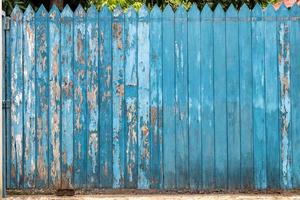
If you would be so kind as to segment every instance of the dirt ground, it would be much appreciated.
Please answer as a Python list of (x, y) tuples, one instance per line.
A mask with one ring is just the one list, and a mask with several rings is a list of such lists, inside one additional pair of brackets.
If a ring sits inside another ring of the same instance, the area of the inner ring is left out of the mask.
[(85, 195), (80, 195), (72, 197), (67, 197), (45, 196), (38, 196), (40, 195), (32, 196), (11, 196), (4, 199), (6, 200), (219, 200), (217, 199), (224, 200), (248, 200), (252, 199), (261, 200), (277, 200), (281, 199), (286, 200), (300, 200), (300, 195), (292, 194), (287, 195), (281, 194), (199, 194), (195, 195), (89, 195), (83, 196)]

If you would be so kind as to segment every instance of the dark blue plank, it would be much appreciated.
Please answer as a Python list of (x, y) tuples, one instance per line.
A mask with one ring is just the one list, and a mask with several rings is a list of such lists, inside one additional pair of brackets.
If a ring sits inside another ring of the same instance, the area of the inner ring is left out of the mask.
[(137, 63), (137, 14), (134, 8), (130, 7), (126, 13), (125, 18), (125, 36), (126, 40), (125, 44), (125, 55), (126, 59), (125, 66), (125, 106), (126, 112), (125, 119), (126, 123), (125, 127), (126, 137), (126, 164), (127, 166), (125, 172), (125, 184), (126, 188), (137, 188), (138, 170), (138, 155), (137, 120), (138, 108), (137, 104), (138, 98)]
[(24, 90), (24, 141), (25, 145), (24, 150), (25, 157), (24, 162), (24, 188), (33, 188), (35, 185), (34, 181), (35, 163), (35, 143), (33, 142), (36, 134), (35, 123), (35, 44), (35, 36), (34, 11), (31, 6), (28, 6), (24, 14), (23, 21), (23, 25), (24, 59), (24, 66), (23, 71), (24, 69), (24, 86), (23, 84)]
[(99, 56), (100, 64), (99, 84), (100, 90), (100, 104), (99, 102), (100, 110), (100, 186), (106, 188), (111, 188), (112, 186), (113, 175), (112, 172), (112, 108), (112, 53), (111, 49), (112, 49), (111, 43), (112, 39), (112, 15), (109, 9), (105, 6), (99, 14), (99, 32), (100, 58)]
[(19, 7), (17, 5), (11, 14), (11, 18), (10, 45), (11, 53), (10, 51), (11, 61), (11, 94), (12, 98), (11, 107), (11, 126), (10, 155), (11, 159), (10, 168), (9, 175), (10, 173), (10, 188), (18, 188), (22, 185), (21, 181), (22, 177), (22, 157), (23, 151), (22, 147), (23, 133), (23, 82), (22, 59), (23, 54), (22, 43), (22, 28), (23, 24), (22, 20), (23, 14)]
[(98, 96), (99, 87), (98, 82), (99, 66), (98, 68), (99, 63), (98, 36), (98, 14), (95, 6), (93, 5), (87, 10), (86, 36), (86, 40), (87, 44), (86, 49), (86, 61), (87, 69), (86, 73), (87, 79), (87, 113), (86, 120), (88, 138), (87, 145), (87, 186), (91, 188), (96, 187), (99, 183), (99, 120), (99, 103)]
[(240, 79), (240, 108), (241, 148), (241, 187), (243, 189), (249, 189), (253, 188), (253, 132), (252, 97), (252, 76), (253, 78), (251, 61), (252, 47), (250, 42), (251, 40), (251, 20), (250, 22), (251, 13), (248, 7), (244, 4), (239, 12), (239, 45)]
[(289, 12), (286, 6), (283, 3), (277, 12), (277, 38), (278, 44), (277, 48), (279, 81), (279, 120), (280, 128), (279, 126), (280, 134), (280, 153), (281, 157), (280, 164), (280, 177), (281, 187), (285, 189), (292, 188), (292, 174), (291, 170), (292, 152), (291, 127), (290, 123), (291, 115), (290, 92), (290, 36), (289, 32), (291, 27), (289, 19)]
[(188, 93), (189, 99), (188, 104), (189, 106), (188, 111), (189, 115), (188, 117), (189, 143), (189, 147), (188, 151), (189, 159), (188, 163), (189, 167), (189, 181), (190, 189), (196, 190), (200, 187), (201, 183), (201, 175), (200, 171), (201, 167), (201, 117), (200, 102), (201, 98), (199, 85), (200, 85), (200, 29), (200, 13), (195, 3), (188, 12), (188, 36), (187, 34), (188, 42)]
[(175, 16), (175, 72), (176, 76), (175, 81), (175, 106), (176, 140), (176, 163), (175, 161), (176, 169), (176, 188), (181, 189), (188, 188), (189, 184), (188, 173), (188, 78), (187, 80), (188, 74), (187, 47), (187, 13), (184, 7), (180, 6), (176, 11)]
[(162, 187), (163, 174), (162, 173), (162, 114), (162, 17), (162, 13), (159, 7), (157, 5), (152, 8), (150, 15), (150, 64), (150, 118), (151, 124), (150, 131), (150, 135), (152, 135), (151, 142), (151, 188), (158, 189)]
[(293, 159), (292, 157), (293, 162), (292, 166), (293, 170), (293, 188), (300, 188), (300, 171), (298, 170), (300, 167), (300, 151), (299, 147), (300, 137), (300, 94), (299, 90), (300, 82), (300, 61), (299, 57), (300, 47), (300, 21), (298, 20), (300, 15), (300, 7), (295, 4), (291, 9), (290, 14), (291, 19), (290, 36), (290, 41), (291, 47), (290, 51), (291, 61), (291, 106), (292, 116), (291, 120), (292, 142), (292, 151)]
[(73, 13), (69, 6), (66, 6), (61, 14), (61, 49), (60, 62), (62, 75), (61, 78), (61, 86), (62, 90), (61, 97), (61, 132), (61, 183), (61, 188), (73, 188), (73, 159), (74, 161), (73, 152), (73, 134), (74, 124), (73, 120), (74, 114), (73, 95), (74, 91), (73, 64), (73, 32), (74, 28), (73, 23)]
[(44, 6), (41, 6), (36, 14), (36, 41), (35, 45), (36, 51), (36, 111), (36, 140), (37, 144), (36, 149), (37, 154), (36, 161), (36, 188), (45, 188), (48, 184), (48, 165), (49, 167), (48, 158), (48, 153), (49, 121), (49, 86), (48, 82), (49, 78), (48, 52), (48, 15), (47, 11)]
[(256, 189), (265, 189), (267, 185), (266, 173), (266, 143), (265, 120), (265, 92), (264, 53), (264, 27), (265, 23), (262, 18), (262, 8), (257, 4), (252, 11), (252, 55), (253, 89), (253, 129), (254, 139), (253, 143), (254, 165), (254, 181)]
[(59, 56), (60, 48), (60, 12), (56, 6), (53, 6), (49, 14), (49, 41), (51, 41), (49, 44), (49, 100), (50, 102), (49, 119), (50, 124), (49, 129), (49, 168), (50, 172), (49, 181), (49, 187), (59, 188), (61, 183), (61, 166), (60, 162), (61, 156), (60, 148), (61, 144), (60, 136), (61, 132), (61, 87), (60, 54)]
[(174, 42), (174, 14), (172, 8), (168, 5), (163, 12), (163, 23), (162, 27), (163, 31), (163, 53), (162, 51), (163, 59), (163, 135), (163, 155), (164, 185), (164, 189), (173, 189), (176, 187), (176, 183), (175, 160), (175, 90), (174, 86), (175, 80), (175, 70), (174, 53), (175, 49)]
[(124, 188), (124, 167), (125, 162), (124, 135), (124, 98), (124, 59), (125, 61), (124, 52), (124, 15), (121, 7), (119, 5), (113, 12), (112, 37), (112, 74), (113, 106), (113, 151), (113, 188)]
[(279, 172), (280, 168), (279, 157), (279, 134), (278, 103), (278, 79), (277, 64), (277, 58), (276, 21), (276, 14), (273, 6), (270, 4), (267, 8), (264, 16), (267, 21), (265, 25), (265, 30), (264, 34), (268, 37), (265, 38), (265, 73), (266, 95), (266, 131), (267, 163), (267, 187), (271, 189), (275, 189), (280, 187), (280, 176)]
[(86, 170), (87, 155), (86, 151), (87, 145), (87, 124), (86, 117), (87, 113), (86, 92), (86, 83), (87, 79), (86, 74), (86, 54), (87, 50), (86, 45), (87, 42), (86, 37), (86, 15), (81, 5), (79, 5), (74, 13), (74, 77), (74, 128), (74, 186), (78, 188), (84, 187), (86, 185), (87, 169)]
[(239, 53), (238, 32), (238, 15), (237, 11), (233, 5), (231, 5), (226, 12), (226, 56), (227, 92), (227, 127), (228, 157), (228, 190), (236, 190), (240, 188), (240, 112), (239, 105), (240, 107), (239, 96), (239, 72), (240, 68), (239, 63)]
[(149, 28), (149, 13), (147, 7), (143, 5), (138, 14), (138, 77), (138, 114), (138, 141), (139, 147), (138, 160), (139, 164), (138, 169), (138, 188), (142, 189), (146, 189), (150, 187), (150, 149), (151, 139), (149, 133), (150, 124), (149, 101), (150, 94), (149, 90), (150, 66), (150, 59), (149, 55), (150, 51)]
[(214, 164), (215, 160), (214, 155), (214, 107), (213, 103), (214, 101), (213, 76), (213, 44), (213, 24), (213, 13), (209, 6), (206, 4), (201, 13), (201, 37), (200, 41), (201, 47), (200, 46), (201, 58), (201, 84), (200, 86), (201, 90), (201, 110), (202, 128), (201, 132), (202, 136), (201, 144), (202, 148), (202, 167), (201, 171), (202, 175), (202, 189), (207, 190), (215, 188), (214, 173)]
[(216, 188), (221, 189), (227, 189), (227, 126), (226, 101), (226, 44), (226, 38), (224, 34), (225, 30), (225, 13), (220, 3), (216, 8), (214, 12), (214, 75), (214, 109), (215, 115), (214, 119), (219, 123), (215, 123), (215, 174)]

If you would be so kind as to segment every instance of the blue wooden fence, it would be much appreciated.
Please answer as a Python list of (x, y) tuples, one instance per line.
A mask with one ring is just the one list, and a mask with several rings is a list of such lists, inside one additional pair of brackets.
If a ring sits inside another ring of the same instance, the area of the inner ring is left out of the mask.
[(264, 11), (258, 4), (252, 11), (244, 5), (238, 12), (232, 5), (225, 13), (219, 4), (213, 12), (206, 4), (201, 13), (195, 5), (187, 12), (180, 6), (175, 13), (168, 5), (162, 12), (157, 6), (150, 13), (144, 5), (137, 13), (132, 7), (125, 12), (118, 6), (112, 13), (106, 6), (99, 13), (93, 5), (86, 13), (80, 5), (74, 13), (67, 5), (61, 13), (55, 6), (48, 13), (42, 5), (36, 12), (29, 6), (23, 14), (17, 6), (12, 12), (10, 30), (6, 32), (6, 74), (8, 78), (6, 98), (11, 101), (10, 117), (5, 120), (8, 128), (7, 147), (7, 189), (88, 188), (107, 188), (225, 190), (282, 189), (300, 188), (300, 8), (296, 5), (289, 9), (282, 5), (276, 12), (270, 4)]

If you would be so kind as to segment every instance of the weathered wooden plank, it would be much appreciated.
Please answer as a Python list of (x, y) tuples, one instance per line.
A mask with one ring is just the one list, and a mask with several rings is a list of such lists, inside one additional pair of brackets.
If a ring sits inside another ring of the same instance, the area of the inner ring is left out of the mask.
[(147, 7), (143, 5), (138, 14), (138, 63), (138, 111), (138, 142), (139, 146), (138, 161), (138, 188), (142, 189), (146, 189), (150, 187), (150, 149), (151, 139), (149, 134), (150, 124), (149, 101), (150, 94), (149, 90), (150, 74), (150, 57), (149, 55), (150, 51), (149, 28), (149, 13)]
[(10, 188), (20, 188), (22, 185), (21, 180), (23, 175), (22, 171), (23, 161), (22, 157), (23, 153), (22, 145), (23, 135), (23, 72), (22, 67), (23, 59), (23, 54), (22, 43), (23, 45), (22, 36), (22, 29), (23, 21), (22, 23), (23, 13), (17, 5), (13, 11), (11, 15), (11, 21), (10, 42), (11, 50), (10, 54), (11, 58), (11, 94), (12, 98), (11, 107), (11, 130), (10, 155), (11, 159), (10, 168), (9, 175), (10, 173)]
[(290, 14), (291, 19), (290, 36), (290, 40), (291, 48), (290, 46), (291, 66), (291, 76), (290, 74), (291, 82), (291, 110), (292, 112), (291, 117), (292, 145), (292, 151), (293, 159), (292, 157), (293, 162), (292, 164), (293, 172), (292, 177), (293, 175), (293, 188), (299, 188), (300, 184), (300, 171), (298, 170), (300, 166), (300, 151), (299, 147), (300, 139), (300, 133), (299, 135), (300, 129), (300, 94), (299, 90), (300, 82), (300, 61), (299, 57), (300, 47), (300, 21), (294, 19), (300, 16), (300, 7), (295, 4), (291, 9)]
[(99, 134), (99, 102), (98, 98), (99, 94), (98, 82), (99, 66), (98, 68), (99, 63), (98, 40), (98, 16), (96, 8), (93, 4), (88, 10), (87, 15), (86, 33), (87, 49), (86, 47), (87, 55), (87, 123), (88, 134), (87, 155), (87, 185), (90, 187), (96, 187), (99, 183)]
[(60, 63), (61, 67), (61, 82), (61, 120), (62, 126), (61, 139), (61, 158), (62, 156), (61, 165), (61, 188), (73, 188), (73, 131), (74, 127), (73, 116), (74, 116), (73, 99), (74, 82), (73, 75), (73, 29), (74, 31), (73, 22), (73, 13), (69, 6), (67, 5), (61, 14), (61, 53), (60, 57), (61, 59)]
[(124, 52), (124, 16), (122, 8), (118, 5), (113, 12), (112, 37), (112, 75), (113, 105), (113, 188), (124, 188), (124, 167), (125, 162), (124, 158), (125, 154), (124, 143), (124, 97), (124, 59), (125, 61)]
[(164, 132), (163, 141), (163, 155), (164, 161), (163, 160), (164, 183), (164, 189), (174, 189), (176, 186), (176, 179), (175, 164), (175, 122), (175, 90), (174, 86), (175, 80), (175, 70), (174, 53), (175, 49), (174, 42), (174, 14), (172, 9), (169, 5), (164, 9), (163, 16), (163, 23), (162, 27), (163, 31), (163, 50), (162, 54), (163, 60), (163, 134)]
[(126, 59), (125, 64), (125, 109), (126, 109), (125, 120), (126, 124), (125, 127), (126, 139), (125, 137), (126, 147), (126, 159), (125, 180), (125, 184), (126, 188), (137, 188), (138, 172), (138, 138), (137, 121), (138, 107), (137, 103), (138, 95), (137, 67), (137, 18), (137, 14), (134, 8), (130, 7), (126, 13), (125, 18), (125, 55)]
[(74, 78), (74, 130), (74, 187), (80, 188), (86, 186), (87, 171), (86, 167), (87, 159), (87, 151), (86, 153), (87, 145), (87, 106), (86, 89), (87, 85), (86, 66), (87, 43), (86, 36), (86, 14), (84, 10), (80, 4), (74, 12)]
[(60, 140), (61, 128), (61, 82), (60, 59), (59, 53), (60, 51), (60, 12), (56, 6), (53, 6), (49, 14), (49, 41), (52, 41), (48, 44), (49, 46), (49, 100), (50, 104), (49, 113), (49, 120), (50, 124), (49, 129), (49, 169), (50, 173), (49, 180), (49, 187), (59, 188), (61, 183), (61, 172), (60, 163), (61, 155), (60, 148), (61, 144)]
[(226, 88), (227, 96), (227, 136), (228, 148), (227, 152), (228, 160), (228, 190), (235, 190), (240, 188), (240, 112), (239, 105), (240, 107), (239, 96), (239, 72), (240, 68), (239, 63), (239, 56), (238, 29), (238, 15), (237, 11), (233, 5), (231, 5), (226, 12), (226, 68), (227, 90)]
[(226, 37), (224, 36), (225, 28), (225, 13), (221, 5), (218, 5), (214, 12), (214, 30), (213, 34), (214, 40), (214, 100), (214, 109), (215, 114), (214, 118), (218, 123), (215, 124), (215, 168), (216, 188), (221, 189), (227, 189), (227, 177), (228, 179), (227, 170), (227, 146), (228, 148), (227, 139), (227, 125), (226, 102), (226, 45)]
[(280, 138), (281, 136), (280, 145), (280, 166), (280, 177), (281, 187), (287, 189), (292, 188), (292, 152), (291, 145), (292, 141), (291, 134), (291, 115), (290, 92), (290, 33), (290, 29), (289, 12), (286, 6), (282, 4), (277, 13), (277, 29), (278, 45), (277, 49), (278, 53), (279, 92), (280, 99), (279, 102), (279, 110)]
[(48, 54), (48, 15), (47, 11), (43, 5), (38, 10), (36, 14), (36, 41), (35, 45), (36, 51), (36, 111), (36, 149), (37, 153), (36, 162), (36, 188), (42, 188), (48, 185), (48, 154), (49, 118), (49, 86), (48, 81), (49, 77)]
[(254, 137), (253, 143), (254, 165), (254, 183), (256, 189), (265, 189), (267, 184), (266, 175), (266, 147), (265, 116), (265, 75), (264, 71), (265, 67), (264, 62), (264, 27), (265, 23), (262, 18), (262, 9), (258, 3), (252, 11), (252, 55), (253, 89), (253, 131)]
[(111, 31), (112, 23), (112, 15), (110, 11), (106, 5), (99, 14), (99, 34), (100, 58), (99, 56), (100, 64), (99, 84), (100, 88), (100, 104), (99, 102), (100, 110), (100, 186), (106, 188), (111, 188), (112, 186), (113, 175), (112, 172), (112, 130), (112, 81), (112, 45), (112, 29)]
[(28, 6), (24, 14), (23, 21), (23, 36), (24, 48), (23, 46), (24, 54), (24, 64), (23, 68), (24, 72), (24, 108), (24, 144), (25, 142), (24, 153), (24, 188), (33, 188), (35, 185), (34, 181), (35, 165), (35, 142), (34, 144), (36, 134), (35, 123), (36, 118), (35, 117), (35, 36), (34, 11), (31, 6)]
[(162, 169), (162, 17), (162, 13), (159, 7), (157, 5), (152, 8), (150, 15), (150, 50), (150, 121), (151, 125), (150, 129), (151, 141), (151, 180), (150, 187), (154, 189), (158, 189), (162, 187), (162, 182), (163, 178)]
[(201, 13), (201, 26), (200, 41), (201, 45), (200, 49), (201, 55), (200, 63), (201, 67), (201, 86), (200, 84), (201, 92), (201, 110), (202, 128), (201, 132), (202, 136), (202, 167), (201, 171), (202, 175), (202, 189), (206, 190), (214, 188), (214, 170), (215, 172), (214, 165), (215, 160), (214, 155), (214, 108), (213, 104), (214, 100), (213, 75), (213, 44), (213, 24), (213, 13), (209, 6), (206, 4)]
[(253, 128), (252, 105), (252, 76), (253, 78), (251, 61), (252, 47), (250, 42), (251, 40), (251, 22), (246, 19), (250, 19), (251, 13), (247, 5), (243, 5), (239, 12), (239, 35), (238, 39), (239, 41), (240, 81), (240, 111), (241, 149), (241, 188), (244, 189), (249, 189), (253, 188)]
[(180, 6), (176, 11), (175, 16), (175, 75), (176, 73), (175, 82), (175, 106), (176, 140), (176, 163), (175, 161), (176, 169), (176, 187), (179, 189), (183, 189), (189, 187), (188, 170), (188, 81), (187, 76), (188, 78), (187, 43), (187, 13), (184, 7)]
[(189, 98), (188, 103), (189, 107), (188, 110), (189, 116), (188, 114), (189, 146), (188, 152), (189, 154), (189, 159), (188, 163), (189, 167), (189, 185), (192, 190), (197, 190), (201, 185), (201, 134), (201, 109), (200, 105), (201, 95), (199, 86), (201, 82), (199, 77), (200, 75), (200, 13), (195, 3), (191, 8), (188, 13), (188, 36), (187, 34), (188, 42), (188, 95)]
[(278, 112), (279, 114), (278, 105), (278, 87), (277, 58), (277, 47), (276, 18), (276, 14), (273, 6), (270, 4), (267, 8), (264, 15), (265, 19), (270, 19), (265, 25), (265, 29), (264, 34), (268, 37), (265, 37), (265, 68), (266, 100), (266, 132), (267, 164), (267, 187), (271, 189), (275, 189), (280, 187), (280, 174), (279, 172), (280, 168), (279, 157), (280, 159), (279, 152), (280, 145), (279, 142), (279, 125)]

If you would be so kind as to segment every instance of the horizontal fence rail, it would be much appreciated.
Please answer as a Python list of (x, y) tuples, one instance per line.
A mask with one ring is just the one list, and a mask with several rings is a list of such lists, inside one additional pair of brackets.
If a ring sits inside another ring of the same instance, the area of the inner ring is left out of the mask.
[(175, 12), (168, 6), (162, 11), (156, 6), (150, 11), (144, 6), (137, 12), (131, 7), (125, 13), (119, 6), (111, 12), (106, 6), (99, 12), (93, 5), (86, 13), (80, 5), (74, 13), (67, 5), (61, 13), (54, 5), (49, 14), (43, 6), (36, 12), (29, 6), (23, 14), (17, 6), (12, 12), (10, 26), (6, 36), (6, 74), (8, 78), (6, 98), (11, 101), (11, 109), (6, 112), (11, 116), (5, 122), (9, 128), (7, 142), (7, 189), (88, 188), (106, 188), (220, 190), (296, 189), (300, 186), (300, 8), (295, 5), (291, 9), (281, 6), (276, 12), (271, 4), (264, 10), (258, 5), (251, 11), (245, 5), (238, 11), (232, 6), (225, 12), (219, 4), (213, 12), (206, 4), (201, 13), (194, 4), (188, 12), (181, 6)]

